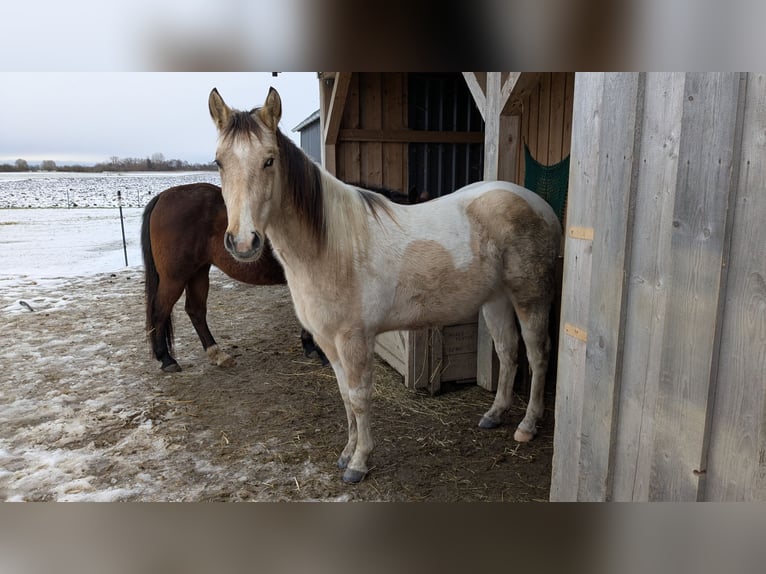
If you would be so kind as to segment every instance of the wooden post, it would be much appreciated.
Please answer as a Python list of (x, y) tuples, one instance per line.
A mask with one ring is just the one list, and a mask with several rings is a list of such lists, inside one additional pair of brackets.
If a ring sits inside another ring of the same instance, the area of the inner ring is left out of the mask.
[(345, 72), (337, 72), (333, 79), (323, 74), (320, 78), (320, 106), (322, 111), (320, 115), (320, 123), (322, 164), (331, 174), (336, 174), (336, 144), (346, 99), (348, 94), (351, 78), (351, 73)]
[[(484, 110), (480, 106), (485, 122), (484, 157), (484, 180), (502, 180), (513, 181), (515, 176), (521, 123), (519, 117), (503, 114), (513, 92), (513, 87), (521, 75), (513, 72), (503, 85), (502, 72), (487, 72), (485, 79), (486, 92), (482, 93), (479, 81), (468, 73), (463, 73), (478, 105), (484, 104)], [(477, 385), (491, 391), (497, 390), (499, 362), (483, 316), (480, 312), (478, 320), (477, 363)]]

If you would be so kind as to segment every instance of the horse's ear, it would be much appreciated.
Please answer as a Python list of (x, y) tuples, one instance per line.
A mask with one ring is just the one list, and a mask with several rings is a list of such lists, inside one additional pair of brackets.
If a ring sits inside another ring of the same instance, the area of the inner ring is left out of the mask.
[(267, 127), (273, 131), (276, 131), (279, 122), (281, 118), (282, 110), (281, 99), (277, 91), (272, 86), (270, 89), (263, 107), (259, 108), (257, 112), (260, 118)]
[(227, 127), (228, 127), (231, 117), (232, 111), (225, 103), (215, 87), (211, 92), (209, 98), (209, 109), (211, 116), (219, 131), (221, 131)]

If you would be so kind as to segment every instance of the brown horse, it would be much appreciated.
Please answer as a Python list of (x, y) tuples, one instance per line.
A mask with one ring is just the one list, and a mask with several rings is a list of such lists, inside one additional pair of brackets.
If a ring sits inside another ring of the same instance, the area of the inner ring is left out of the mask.
[[(153, 198), (144, 209), (141, 236), (145, 275), (146, 324), (148, 336), (154, 355), (161, 363), (162, 371), (173, 372), (182, 370), (172, 355), (173, 339), (172, 309), (182, 293), (186, 292), (185, 309), (210, 360), (220, 366), (232, 364), (234, 360), (219, 348), (209, 328), (206, 319), (210, 266), (214, 265), (229, 276), (241, 282), (256, 285), (285, 284), (285, 278), (282, 268), (269, 249), (258, 262), (250, 263), (237, 262), (224, 248), (224, 234), (228, 223), (226, 211), (220, 188), (212, 184), (199, 183), (168, 188)], [(306, 356), (315, 350), (322, 361), (327, 362), (320, 349), (314, 345), (312, 336), (304, 329), (301, 338)]]

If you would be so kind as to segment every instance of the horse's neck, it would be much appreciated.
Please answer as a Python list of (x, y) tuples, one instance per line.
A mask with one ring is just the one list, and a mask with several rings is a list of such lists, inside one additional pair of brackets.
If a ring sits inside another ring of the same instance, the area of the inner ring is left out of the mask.
[(269, 232), (269, 238), (286, 265), (292, 266), (294, 270), (302, 269), (306, 273), (319, 273), (324, 268), (330, 267), (343, 274), (350, 273), (355, 254), (366, 247), (367, 223), (363, 207), (358, 199), (356, 190), (337, 179), (328, 172), (321, 170), (323, 203), (326, 238), (325, 246), (321, 247), (299, 216), (287, 193), (283, 193), (281, 208)]

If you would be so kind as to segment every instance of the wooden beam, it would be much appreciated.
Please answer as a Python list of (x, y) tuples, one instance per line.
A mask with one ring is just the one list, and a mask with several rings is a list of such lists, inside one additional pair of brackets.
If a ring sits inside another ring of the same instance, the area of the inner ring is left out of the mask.
[(485, 180), (494, 180), (498, 179), (498, 144), (500, 140), (500, 126), (499, 119), (501, 107), (500, 104), (500, 72), (489, 72), (486, 78), (486, 96), (485, 109), (484, 172), (483, 176)]
[[(486, 82), (484, 160), (483, 180), (497, 180), (499, 176), (499, 144), (501, 140), (501, 128), (508, 128), (505, 123), (501, 126), (500, 118), (501, 72), (489, 72), (486, 76)], [(495, 352), (493, 342), (484, 318), (483, 313), (479, 313), (477, 343), (477, 385), (494, 392), (497, 388), (499, 369), (499, 362)]]
[(348, 94), (351, 77), (351, 72), (338, 72), (335, 78), (332, 92), (326, 112), (326, 119), (323, 130), (323, 136), (322, 140), (324, 145), (332, 145), (336, 144), (346, 99)]
[[(320, 107), (320, 140), (320, 144), (321, 164), (329, 171), (327, 158), (328, 154), (328, 147), (325, 143), (324, 139), (332, 90), (333, 80), (326, 77), (329, 72), (321, 72), (318, 77), (319, 85)], [(335, 165), (335, 159), (333, 158), (332, 164)], [(335, 175), (335, 171), (330, 172)], [(331, 146), (334, 152), (334, 146)]]
[(640, 155), (640, 138), (645, 92), (644, 76), (639, 74), (606, 74), (603, 85), (599, 80), (590, 85), (597, 90), (593, 97), (601, 98), (599, 146), (603, 152), (598, 157), (597, 189), (591, 197), (590, 205), (594, 211), (591, 273), (593, 278), (590, 285), (591, 313), (583, 326), (587, 332), (587, 349), (584, 379), (581, 437), (580, 455), (578, 501), (611, 501), (614, 453), (622, 375), (624, 340), (628, 293), (627, 274), (630, 264), (633, 239), (632, 230)]
[(522, 73), (512, 72), (506, 80), (502, 88), (503, 102), (502, 113), (508, 115), (520, 115), (522, 112), (522, 100), (537, 87), (542, 77), (542, 73), (536, 72), (526, 72)]
[(504, 107), (510, 97), (522, 74), (521, 72), (510, 72), (508, 76), (502, 84), (501, 93), (501, 98), (502, 106)]
[(480, 132), (457, 132), (401, 129), (384, 131), (369, 129), (363, 129), (343, 128), (338, 131), (337, 141), (377, 142), (394, 143), (482, 143), (484, 139), (484, 134)]
[(462, 72), (463, 76), (472, 95), (476, 105), (482, 116), (482, 118), (486, 120), (486, 73), (480, 72)]

